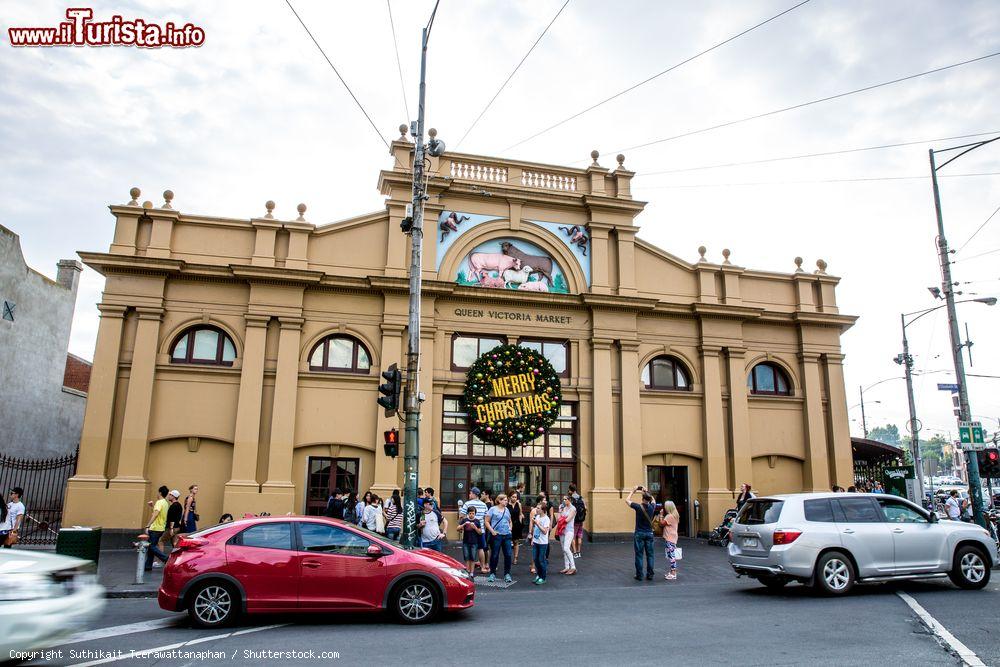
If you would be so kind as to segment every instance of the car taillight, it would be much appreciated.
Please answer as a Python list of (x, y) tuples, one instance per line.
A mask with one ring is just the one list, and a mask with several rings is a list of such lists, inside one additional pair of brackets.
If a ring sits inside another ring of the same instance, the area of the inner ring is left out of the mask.
[(773, 534), (773, 544), (776, 545), (790, 544), (796, 540), (802, 533), (796, 530), (776, 530)]
[(180, 537), (174, 548), (174, 551), (180, 551), (196, 549), (208, 544), (207, 540), (201, 538), (189, 537)]

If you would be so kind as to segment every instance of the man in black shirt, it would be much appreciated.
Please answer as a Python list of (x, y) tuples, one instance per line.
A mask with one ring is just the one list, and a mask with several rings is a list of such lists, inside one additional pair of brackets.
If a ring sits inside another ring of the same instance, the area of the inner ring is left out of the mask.
[[(645, 556), (646, 574), (646, 579), (651, 581), (654, 577), (654, 546), (653, 519), (656, 511), (654, 500), (650, 494), (646, 493), (642, 486), (637, 486), (625, 500), (626, 505), (635, 511), (634, 550), (635, 580), (642, 580), (643, 555)], [(642, 504), (635, 503), (631, 500), (637, 492), (642, 492)]]
[(329, 498), (327, 507), (324, 514), (326, 517), (339, 519), (343, 519), (345, 502), (343, 498), (343, 493), (339, 488), (335, 488), (331, 497)]
[(167, 511), (165, 530), (172, 544), (177, 535), (182, 532), (183, 528), (182, 515), (183, 517), (183, 505), (178, 501), (180, 493), (178, 490), (173, 490), (167, 495), (167, 499), (170, 504)]

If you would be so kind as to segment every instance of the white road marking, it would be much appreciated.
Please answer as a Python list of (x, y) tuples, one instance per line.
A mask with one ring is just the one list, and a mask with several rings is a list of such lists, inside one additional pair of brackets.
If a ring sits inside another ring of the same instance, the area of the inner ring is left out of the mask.
[(123, 652), (121, 656), (114, 656), (98, 660), (81, 663), (75, 663), (76, 667), (87, 667), (130, 659), (142, 658), (156, 653), (170, 651), (184, 647), (217, 640), (283, 627), (290, 624), (275, 624), (265, 626), (253, 627), (228, 633), (194, 639), (189, 641), (176, 643), (133, 652)]
[(953, 635), (939, 622), (933, 617), (912, 597), (905, 592), (897, 591), (897, 595), (912, 609), (926, 626), (931, 629), (933, 633), (950, 647), (959, 657), (966, 666), (973, 667), (987, 667), (976, 654)]
[(182, 617), (176, 616), (129, 624), (109, 627), (77, 633), (60, 643), (60, 646), (96, 640), (108, 637), (130, 634), (167, 627), (175, 624)]

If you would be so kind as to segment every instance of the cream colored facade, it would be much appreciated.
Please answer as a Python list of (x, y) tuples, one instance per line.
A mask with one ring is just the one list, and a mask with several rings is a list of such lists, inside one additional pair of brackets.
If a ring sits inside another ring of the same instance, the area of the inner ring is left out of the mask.
[[(769, 273), (704, 259), (692, 265), (635, 237), (643, 204), (630, 195), (631, 172), (623, 167), (575, 169), (448, 153), (431, 161), (425, 244), (421, 388), (428, 396), (423, 408), (419, 483), (440, 489), (444, 397), (461, 395), (465, 373), (452, 369), (452, 334), (501, 335), (513, 343), (527, 336), (569, 341), (569, 376), (563, 379), (564, 399), (575, 406), (573, 473), (590, 505), (586, 528), (594, 533), (630, 532), (634, 519), (619, 499), (660, 465), (684, 471), (693, 530), (716, 525), (743, 480), (760, 492), (819, 490), (852, 483), (852, 461), (839, 335), (856, 319), (839, 313), (834, 292), (839, 279), (826, 274), (824, 262), (815, 272)], [(140, 527), (157, 485), (183, 489), (197, 482), (203, 523), (225, 512), (304, 512), (308, 457), (347, 457), (358, 460), (358, 486), (385, 492), (401, 483), (403, 458), (389, 459), (382, 451), (382, 431), (399, 424), (376, 405), (379, 370), (405, 360), (409, 243), (399, 227), (410, 195), (411, 144), (401, 140), (391, 144), (395, 165), (378, 176), (386, 209), (318, 228), (304, 219), (281, 220), (269, 213), (250, 220), (184, 214), (171, 206), (172, 192), (162, 207), (133, 201), (109, 207), (117, 222), (113, 242), (106, 253), (80, 252), (84, 262), (107, 277), (77, 473), (68, 485), (64, 522), (125, 529)], [(474, 247), (499, 238), (514, 238), (545, 250), (563, 270), (568, 294), (469, 287), (455, 282), (456, 269)], [(237, 356), (231, 367), (171, 364), (171, 346), (183, 330), (202, 323), (217, 326), (233, 340)], [(310, 371), (309, 354), (329, 334), (347, 334), (364, 344), (372, 358), (367, 374)], [(688, 391), (647, 390), (640, 378), (645, 364), (664, 353), (683, 361), (691, 378)], [(747, 391), (748, 372), (761, 360), (780, 365), (792, 383), (790, 396), (756, 396)], [(453, 235), (438, 267), (437, 215), (456, 210), (488, 220)], [(587, 261), (559, 236), (536, 220), (589, 230)]]

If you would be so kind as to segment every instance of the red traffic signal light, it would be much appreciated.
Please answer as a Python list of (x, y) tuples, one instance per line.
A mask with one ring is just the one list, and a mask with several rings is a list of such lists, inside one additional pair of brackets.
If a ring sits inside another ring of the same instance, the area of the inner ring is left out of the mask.
[(981, 476), (989, 478), (1000, 478), (1000, 451), (996, 448), (989, 448), (978, 453), (978, 460)]
[(394, 458), (398, 456), (399, 435), (397, 430), (394, 428), (384, 432), (384, 444), (385, 454), (390, 457)]

